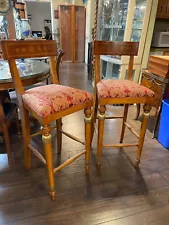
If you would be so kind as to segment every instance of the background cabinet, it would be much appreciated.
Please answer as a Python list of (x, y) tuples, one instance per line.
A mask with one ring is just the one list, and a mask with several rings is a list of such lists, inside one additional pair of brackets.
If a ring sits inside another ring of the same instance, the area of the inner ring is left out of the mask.
[(65, 53), (63, 57), (63, 61), (80, 62), (84, 62), (85, 54), (85, 31), (86, 23), (85, 25), (86, 17), (86, 12), (85, 7), (81, 6), (69, 5), (60, 5), (59, 8), (59, 12), (60, 32), (60, 43), (61, 47)]
[(169, 0), (159, 0), (158, 5), (157, 12), (157, 16), (155, 17), (159, 18), (164, 19), (169, 19)]
[[(97, 39), (108, 41), (128, 41), (139, 42), (138, 56), (136, 56), (134, 61), (133, 76), (134, 81), (138, 82), (140, 77), (140, 72), (142, 68), (143, 55), (149, 54), (150, 47), (150, 43), (149, 43), (153, 32), (148, 34), (149, 28), (149, 23), (155, 22), (155, 18), (156, 14), (158, 0), (114, 0), (110, 1), (104, 0), (99, 0), (98, 15)], [(129, 58), (125, 56), (120, 57), (112, 56), (101, 56), (101, 69), (102, 79), (125, 79), (127, 72)], [(156, 7), (153, 7), (154, 4)]]

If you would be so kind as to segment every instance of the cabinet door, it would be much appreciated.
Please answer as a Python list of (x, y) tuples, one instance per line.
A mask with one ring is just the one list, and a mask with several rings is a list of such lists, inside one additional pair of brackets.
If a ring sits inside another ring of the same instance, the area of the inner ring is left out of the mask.
[(59, 7), (59, 11), (60, 29), (60, 43), (61, 47), (65, 53), (63, 57), (63, 61), (72, 61), (72, 7), (70, 6), (61, 6)]
[(159, 0), (158, 5), (157, 12), (157, 16), (155, 17), (160, 18), (166, 18), (168, 16), (169, 18), (169, 10), (168, 5), (169, 1), (167, 0)]
[(75, 6), (75, 61), (80, 62), (84, 62), (85, 50), (85, 27), (86, 15), (85, 8), (82, 6)]

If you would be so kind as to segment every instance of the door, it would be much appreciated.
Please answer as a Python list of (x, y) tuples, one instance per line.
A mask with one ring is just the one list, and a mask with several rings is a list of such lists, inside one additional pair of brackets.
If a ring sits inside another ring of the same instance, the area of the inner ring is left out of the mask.
[(65, 53), (63, 56), (63, 61), (72, 61), (72, 53), (73, 55), (72, 46), (73, 41), (72, 32), (72, 8), (71, 6), (61, 5), (63, 6), (59, 6), (59, 14), (60, 32), (60, 43), (61, 47)]
[[(97, 39), (107, 41), (124, 41), (127, 21), (127, 15), (129, 4), (129, 0), (114, 0), (110, 1), (104, 0), (100, 0), (99, 2), (98, 17), (97, 38)], [(101, 56), (102, 75), (102, 79), (117, 79), (120, 77), (121, 65), (121, 57), (113, 56)]]
[[(134, 64), (135, 68), (138, 65), (134, 80), (138, 80), (139, 74), (139, 69), (141, 65), (142, 61), (143, 54), (145, 50), (145, 45), (147, 36), (148, 28), (152, 6), (153, 4), (157, 4), (157, 0), (117, 0), (109, 1), (109, 3), (105, 0), (100, 0), (101, 2), (99, 6), (100, 10), (99, 8), (99, 13), (98, 17), (100, 30), (99, 37), (100, 40), (119, 41), (126, 41), (139, 42), (138, 56), (135, 57)], [(129, 57), (121, 56), (121, 66), (123, 66), (120, 70), (118, 78), (124, 79), (126, 75), (126, 71), (123, 71), (125, 67), (122, 65), (128, 65), (129, 61)], [(107, 64), (102, 62), (102, 65), (107, 67), (110, 71), (114, 71), (110, 67), (111, 63), (114, 68), (113, 64), (118, 64), (117, 63), (117, 58), (111, 57), (111, 61), (109, 56), (104, 57)], [(113, 74), (108, 77), (115, 77)], [(108, 7), (110, 3), (113, 7)], [(155, 17), (151, 19), (155, 19)], [(107, 77), (107, 72), (106, 75)]]
[(84, 62), (85, 58), (85, 33), (86, 23), (85, 25), (86, 17), (86, 11), (84, 7), (80, 6), (75, 6), (75, 61), (78, 62)]
[[(128, 26), (127, 27), (124, 40), (126, 41), (139, 42), (139, 47), (138, 54), (135, 58), (134, 64), (141, 64), (142, 57), (144, 49), (144, 45), (146, 40), (149, 21), (152, 3), (153, 0), (130, 0), (130, 2), (133, 13), (129, 13), (128, 11), (129, 18), (130, 16), (130, 22), (129, 20), (126, 26)], [(122, 63), (124, 64), (128, 64), (129, 60), (129, 57), (123, 57)], [(129, 32), (130, 30), (130, 34)]]
[(59, 11), (60, 27), (60, 39), (61, 47), (65, 53), (63, 57), (63, 61), (80, 62), (84, 62), (85, 52), (85, 28), (86, 14), (85, 7), (81, 6), (70, 5), (64, 6), (66, 5), (62, 5), (59, 7)]
[(167, 0), (159, 0), (157, 10), (157, 18), (167, 18), (168, 17), (169, 19), (169, 5), (168, 7), (169, 1)]

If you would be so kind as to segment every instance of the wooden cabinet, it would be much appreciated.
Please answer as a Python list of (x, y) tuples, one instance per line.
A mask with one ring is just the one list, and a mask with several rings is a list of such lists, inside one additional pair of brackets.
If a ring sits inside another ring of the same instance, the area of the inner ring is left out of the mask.
[(63, 61), (80, 62), (84, 62), (85, 54), (85, 30), (86, 24), (85, 26), (86, 16), (86, 12), (85, 7), (81, 6), (71, 5), (60, 5), (59, 8), (59, 13), (60, 33), (60, 43), (61, 47), (65, 53), (63, 57)]
[[(155, 97), (152, 105), (156, 108), (156, 112), (154, 125), (153, 136), (157, 134), (157, 130), (158, 124), (161, 108), (161, 104), (163, 99), (169, 99), (169, 56), (150, 56), (148, 67), (148, 69), (147, 70), (143, 70), (141, 82), (142, 85), (152, 90), (153, 91), (155, 95), (153, 96)], [(137, 119), (140, 113), (140, 107), (141, 106), (137, 105), (137, 114), (136, 119)]]
[(157, 12), (157, 16), (155, 17), (159, 18), (164, 19), (169, 19), (169, 0), (159, 0), (158, 5)]

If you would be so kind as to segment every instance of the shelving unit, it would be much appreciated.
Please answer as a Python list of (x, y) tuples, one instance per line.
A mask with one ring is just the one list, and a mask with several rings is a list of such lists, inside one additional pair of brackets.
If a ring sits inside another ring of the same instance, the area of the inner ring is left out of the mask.
[[(97, 39), (107, 41), (131, 41), (140, 43), (138, 55), (139, 56), (135, 57), (133, 73), (133, 79), (138, 82), (141, 69), (142, 58), (144, 51), (148, 51), (148, 49), (144, 49), (145, 44), (146, 40), (146, 36), (148, 31), (149, 20), (151, 12), (152, 6), (153, 4), (157, 4), (157, 0), (113, 0), (109, 1), (105, 0), (99, 0), (98, 18), (97, 33)], [(124, 79), (127, 73), (128, 57), (116, 57), (112, 58), (111, 56), (101, 56), (101, 71), (103, 79)]]

